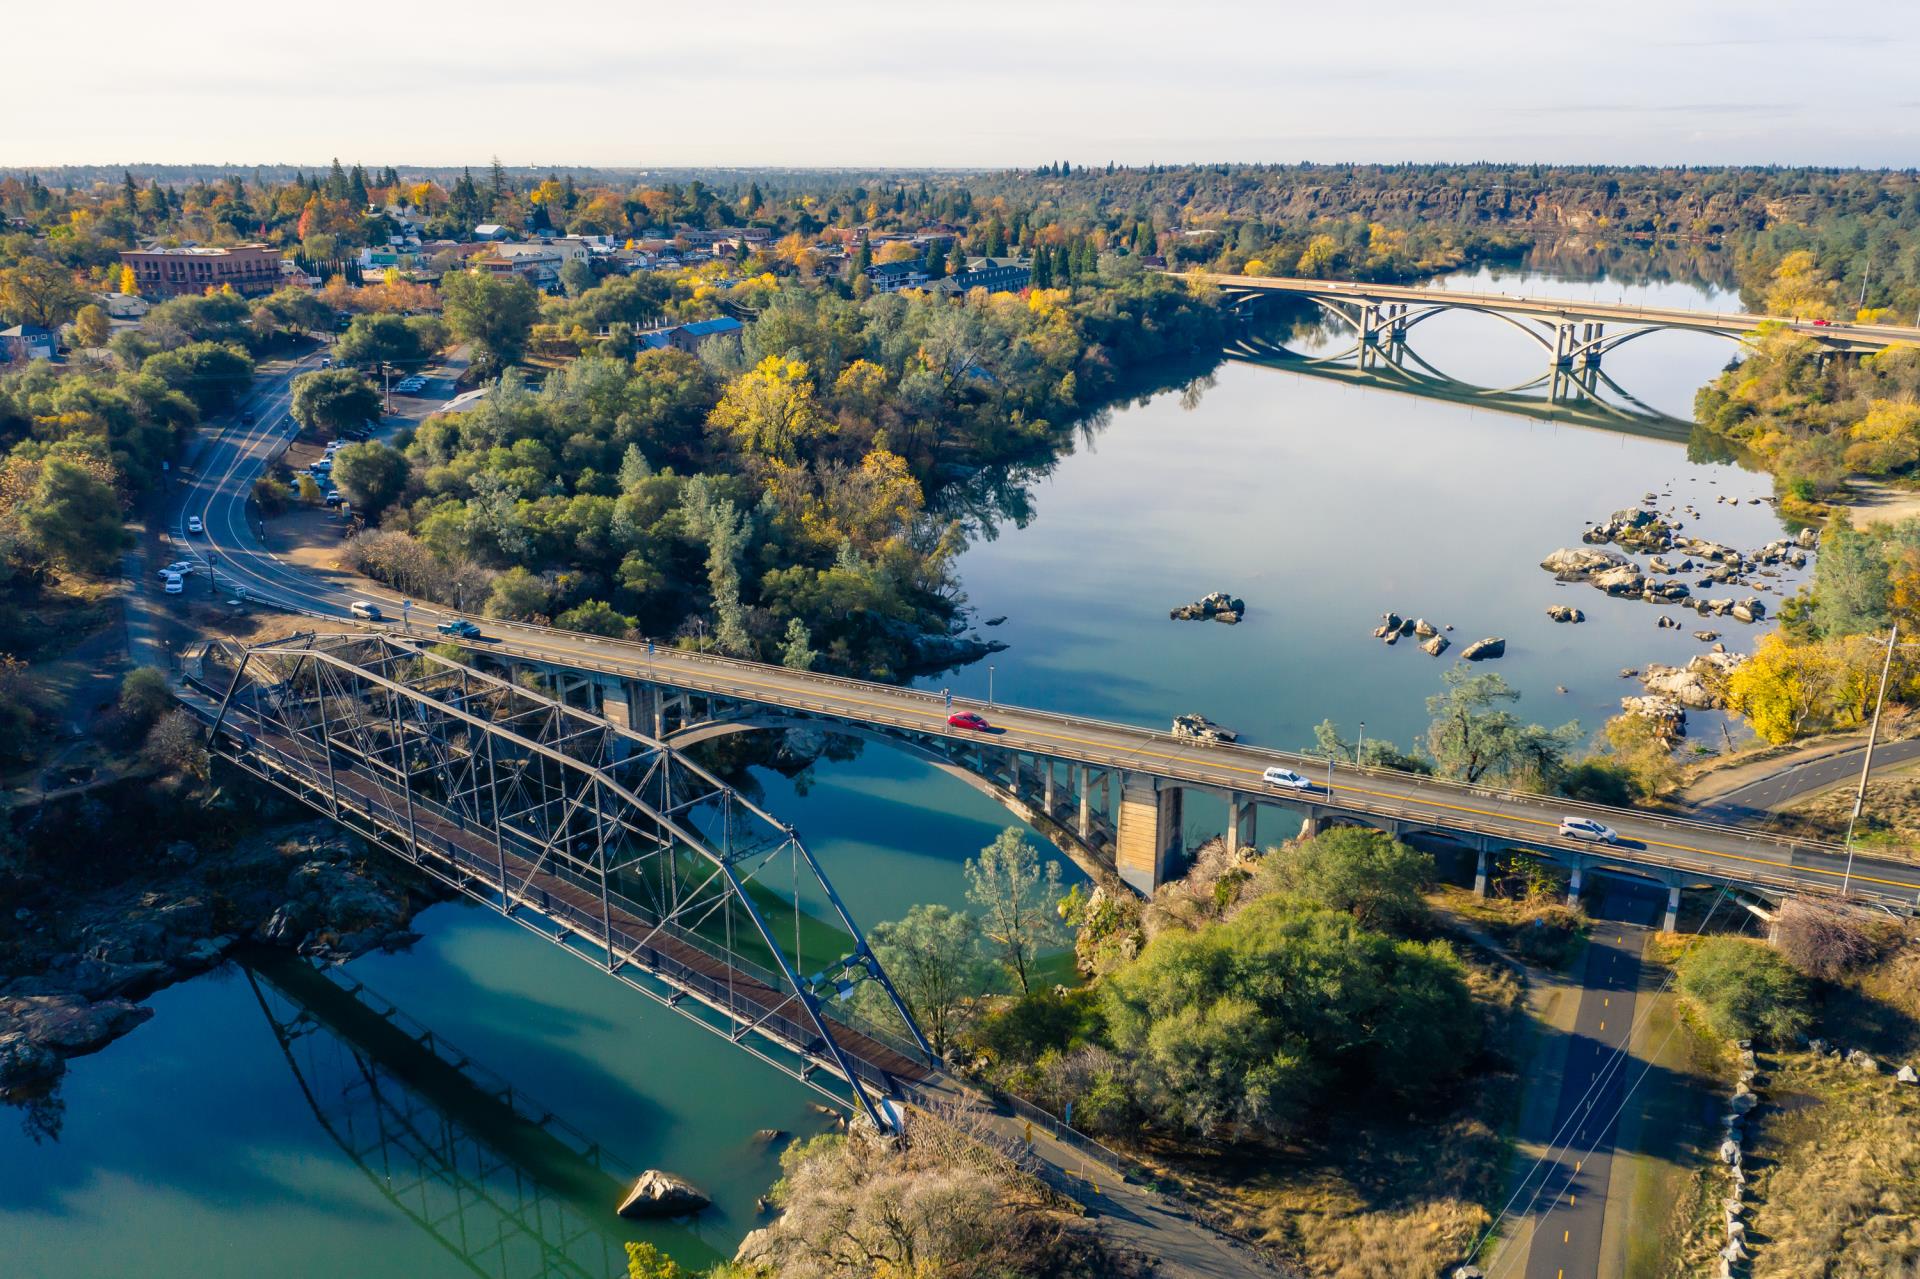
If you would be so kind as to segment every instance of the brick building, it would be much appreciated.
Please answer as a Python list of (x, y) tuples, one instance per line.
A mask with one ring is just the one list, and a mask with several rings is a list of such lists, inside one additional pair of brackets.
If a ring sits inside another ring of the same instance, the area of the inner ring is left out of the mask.
[(202, 293), (209, 289), (230, 285), (241, 294), (262, 294), (272, 292), (282, 284), (281, 251), (257, 243), (224, 247), (191, 247), (124, 250), (119, 254), (123, 263), (133, 269), (141, 296), (159, 298)]

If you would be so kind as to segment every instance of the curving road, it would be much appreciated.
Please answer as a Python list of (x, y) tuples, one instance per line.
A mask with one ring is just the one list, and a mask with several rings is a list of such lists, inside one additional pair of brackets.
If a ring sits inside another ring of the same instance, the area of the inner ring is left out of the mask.
[[(1856, 855), (1850, 876), (1843, 850), (1832, 844), (1786, 839), (1729, 822), (1695, 821), (1624, 809), (1591, 809), (1621, 836), (1618, 845), (1603, 847), (1561, 836), (1560, 818), (1578, 806), (1559, 800), (1346, 765), (1261, 748), (1195, 744), (1151, 729), (1016, 708), (968, 703), (992, 719), (995, 731), (979, 739), (982, 746), (1156, 776), (1272, 804), (1302, 807), (1550, 852), (1575, 853), (1666, 879), (1728, 881), (1769, 889), (1835, 892), (1842, 888), (1906, 908), (1920, 904), (1920, 863)], [(174, 535), (228, 583), (263, 601), (343, 622), (353, 599), (376, 601), (393, 619), (404, 616), (399, 595), (367, 582), (318, 574), (284, 562), (264, 548), (247, 506), (253, 481), (284, 446), (291, 378), (318, 363), (312, 356), (264, 375), (248, 404), (256, 423), (232, 427), (207, 446), (185, 477), (169, 515)], [(488, 620), (482, 647), (530, 659), (762, 704), (778, 711), (928, 738), (976, 738), (946, 725), (946, 705), (932, 693), (534, 626)], [(1305, 773), (1317, 782), (1308, 793), (1275, 790), (1261, 782), (1263, 770), (1276, 764)], [(439, 606), (416, 606), (409, 620), (422, 632), (454, 613)], [(187, 538), (182, 525), (191, 512), (206, 520), (205, 537)]]

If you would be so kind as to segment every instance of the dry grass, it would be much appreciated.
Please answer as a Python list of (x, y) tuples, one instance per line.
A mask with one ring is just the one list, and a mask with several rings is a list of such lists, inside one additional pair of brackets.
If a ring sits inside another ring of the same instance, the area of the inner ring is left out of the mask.
[(1798, 1053), (1782, 1058), (1767, 1087), (1772, 1103), (1757, 1127), (1749, 1161), (1755, 1279), (1874, 1279), (1920, 1272), (1920, 1088), (1896, 1084), (1887, 1073), (1867, 1074), (1833, 1059)]
[[(1856, 834), (1856, 843), (1881, 855), (1896, 854), (1914, 858), (1920, 851), (1920, 767), (1911, 765), (1874, 774), (1867, 787), (1865, 804)], [(1837, 840), (1844, 837), (1856, 792), (1852, 786), (1838, 786), (1788, 804), (1766, 823), (1783, 832)]]

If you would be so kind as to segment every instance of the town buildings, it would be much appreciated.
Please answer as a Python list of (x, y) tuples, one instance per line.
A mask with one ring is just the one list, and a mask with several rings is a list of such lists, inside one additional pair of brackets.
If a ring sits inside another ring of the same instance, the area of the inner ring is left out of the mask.
[(119, 254), (123, 263), (133, 269), (140, 295), (151, 298), (203, 293), (209, 289), (229, 287), (242, 294), (269, 294), (282, 284), (281, 251), (262, 244), (244, 244), (224, 247), (158, 247), (124, 250)]

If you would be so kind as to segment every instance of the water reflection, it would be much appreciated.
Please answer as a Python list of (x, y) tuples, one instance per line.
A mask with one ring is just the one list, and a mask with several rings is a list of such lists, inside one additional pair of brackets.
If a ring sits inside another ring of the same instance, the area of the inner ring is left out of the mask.
[[(606, 1151), (350, 978), (333, 979), (293, 957), (273, 955), (246, 969), (246, 979), (315, 1121), (383, 1197), (473, 1274), (492, 1279), (602, 1279), (626, 1273), (625, 1240), (636, 1235), (612, 1211), (634, 1174)], [(654, 1239), (689, 1260), (712, 1250), (685, 1231)]]

